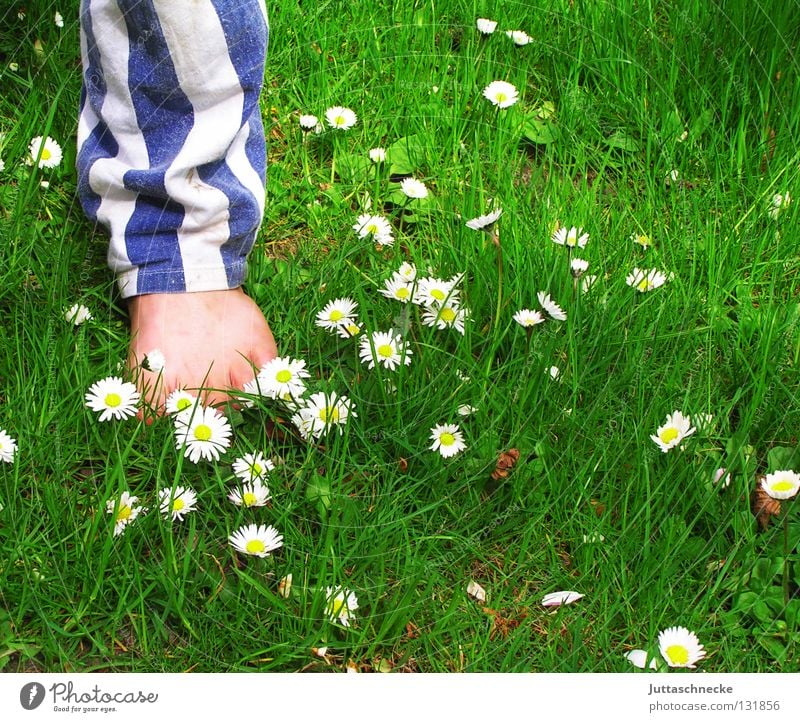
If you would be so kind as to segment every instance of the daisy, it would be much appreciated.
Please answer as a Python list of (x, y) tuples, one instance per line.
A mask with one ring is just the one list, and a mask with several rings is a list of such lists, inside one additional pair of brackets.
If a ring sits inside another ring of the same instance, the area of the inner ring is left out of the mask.
[(283, 538), (274, 527), (270, 526), (250, 524), (240, 527), (229, 538), (229, 543), (239, 552), (264, 558), (271, 552), (283, 545)]
[(434, 451), (438, 451), (444, 459), (455, 455), (467, 447), (457, 424), (442, 424), (434, 426), (431, 430), (431, 438), (434, 442), (429, 448)]
[(339, 433), (343, 432), (343, 427), (347, 422), (350, 415), (354, 416), (358, 415), (352, 410), (352, 402), (345, 396), (339, 397), (334, 391), (327, 395), (323, 392), (319, 392), (312, 395), (299, 410), (297, 415), (300, 419), (302, 424), (312, 436), (318, 436), (335, 425), (339, 427)]
[(551, 299), (550, 295), (543, 292), (537, 292), (537, 298), (540, 304), (549, 316), (554, 319), (564, 321), (567, 317), (562, 308)]
[(556, 366), (554, 365), (549, 367), (548, 372), (552, 380), (558, 380), (561, 374), (561, 370)]
[(684, 415), (677, 410), (667, 416), (665, 424), (659, 427), (656, 434), (650, 437), (659, 447), (665, 453), (679, 444), (682, 440), (696, 431), (691, 425), (690, 417)]
[(101, 422), (113, 418), (121, 420), (135, 415), (140, 396), (134, 384), (129, 382), (123, 382), (119, 377), (108, 377), (93, 384), (85, 395), (86, 406), (96, 412), (102, 412), (99, 418)]
[(37, 136), (31, 140), (29, 147), (30, 163), (38, 163), (38, 168), (50, 168), (58, 166), (62, 159), (62, 149), (56, 141), (49, 137)]
[(647, 662), (648, 654), (647, 650), (632, 650), (622, 655), (634, 666), (641, 669), (648, 667), (653, 670), (657, 670), (658, 666), (655, 659), (650, 659), (649, 665)]
[(408, 197), (412, 199), (425, 199), (428, 195), (428, 189), (424, 183), (412, 177), (402, 179), (400, 186), (401, 191)]
[(582, 293), (587, 293), (594, 285), (598, 279), (598, 275), (587, 275), (582, 279), (581, 283), (581, 287)]
[(304, 114), (299, 117), (299, 125), (303, 131), (308, 132), (317, 129), (320, 125), (319, 119), (315, 115), (309, 114)]
[(548, 607), (566, 605), (570, 604), (584, 597), (584, 594), (573, 591), (559, 591), (545, 595), (541, 602), (543, 606)]
[(360, 238), (364, 238), (371, 236), (376, 243), (387, 246), (391, 246), (394, 241), (392, 228), (389, 222), (385, 217), (380, 215), (363, 214), (358, 217), (356, 224), (353, 225), (353, 229), (357, 232)]
[(93, 319), (92, 315), (87, 307), (76, 303), (65, 312), (65, 318), (68, 323), (72, 323), (76, 326), (80, 325), (86, 321)]
[(357, 121), (357, 116), (351, 109), (344, 107), (336, 106), (326, 110), (326, 119), (328, 123), (332, 128), (342, 130), (347, 130), (353, 127)]
[(415, 304), (427, 306), (448, 302), (452, 304), (458, 303), (458, 292), (455, 288), (455, 282), (432, 277), (425, 277), (418, 280), (416, 292), (413, 301)]
[(311, 375), (305, 368), (306, 364), (304, 360), (294, 359), (287, 357), (276, 357), (262, 366), (257, 375), (257, 385), (260, 391), (260, 395), (275, 399), (279, 398), (298, 397), (304, 393), (306, 386), (303, 380)]
[(464, 333), (464, 320), (469, 316), (467, 310), (452, 302), (441, 305), (438, 304), (429, 306), (425, 308), (422, 318), (422, 323), (427, 326), (435, 326), (439, 329), (454, 328), (463, 335)]
[(771, 205), (768, 212), (770, 217), (773, 219), (777, 219), (781, 213), (787, 210), (792, 200), (790, 195), (787, 191), (785, 194), (774, 194), (771, 200)]
[(645, 234), (640, 234), (634, 233), (630, 236), (630, 240), (634, 243), (646, 249), (652, 246), (652, 240), (649, 235)]
[(501, 109), (507, 108), (513, 105), (518, 101), (519, 97), (517, 89), (511, 84), (505, 81), (498, 80), (490, 83), (483, 91), (483, 95), (494, 105)]
[(570, 262), (570, 266), (572, 275), (576, 278), (580, 278), (588, 269), (589, 264), (586, 260), (575, 257)]
[(395, 274), (392, 278), (387, 280), (383, 289), (379, 289), (379, 293), (388, 298), (399, 301), (403, 303), (407, 303), (413, 299), (413, 283), (405, 281), (403, 278), (399, 277)]
[(138, 497), (130, 495), (129, 491), (124, 491), (119, 500), (108, 500), (106, 504), (106, 513), (115, 514), (115, 519), (114, 536), (117, 536), (124, 532), (128, 524), (132, 522), (137, 518), (139, 514), (145, 511), (144, 507), (137, 505)]
[(713, 415), (709, 413), (700, 413), (694, 415), (694, 422), (699, 430), (702, 432), (708, 433), (713, 430)]
[(358, 609), (358, 601), (356, 595), (350, 590), (340, 587), (326, 587), (326, 614), (332, 623), (338, 622), (346, 627), (350, 627), (350, 621), (355, 616), (351, 613)]
[(761, 483), (761, 487), (770, 497), (783, 500), (795, 496), (800, 488), (800, 474), (790, 470), (782, 470), (767, 474)]
[(408, 282), (413, 282), (416, 278), (416, 268), (414, 264), (406, 262), (403, 262), (399, 268), (394, 274), (395, 277), (398, 277)]
[(54, 15), (54, 22), (57, 28), (63, 28), (64, 26), (64, 22), (62, 14), (60, 12), (56, 11)]
[(626, 277), (626, 283), (630, 286), (635, 288), (642, 293), (650, 291), (660, 287), (667, 281), (667, 277), (656, 269), (649, 269), (645, 270), (635, 267), (632, 273)]
[(533, 41), (533, 38), (523, 31), (519, 30), (510, 30), (505, 32), (506, 36), (512, 40), (516, 46), (521, 47), (528, 44)]
[(503, 212), (502, 208), (497, 208), (489, 213), (470, 220), (466, 222), (466, 226), (471, 229), (481, 231), (479, 230), (489, 231), (499, 218)]
[(554, 243), (571, 248), (577, 247), (584, 248), (588, 242), (589, 238), (589, 233), (582, 233), (583, 228), (572, 227), (568, 229), (564, 226), (559, 228), (552, 234), (551, 239)]
[(731, 475), (726, 468), (718, 468), (715, 472), (713, 479), (714, 484), (721, 484), (721, 488), (726, 488), (730, 486), (732, 479)]
[(0, 429), (0, 461), (7, 463), (13, 463), (17, 448), (16, 440), (9, 435), (4, 429)]
[(166, 517), (172, 517), (172, 520), (183, 521), (184, 515), (189, 513), (195, 510), (197, 498), (194, 490), (190, 488), (186, 488), (182, 486), (177, 486), (174, 490), (166, 489), (161, 489), (159, 493), (160, 509), (161, 513)]
[(706, 654), (696, 635), (683, 627), (672, 627), (658, 633), (659, 649), (662, 656), (670, 667), (679, 667), (694, 668), (696, 662), (704, 658)]
[(0, 157), (0, 172), (2, 172), (5, 168), (5, 163)]
[(228, 496), (229, 500), (238, 506), (243, 506), (247, 508), (265, 506), (267, 502), (271, 497), (268, 486), (263, 484), (258, 478), (251, 483), (247, 483), (243, 484), (241, 491), (237, 488), (232, 489)]
[(336, 330), (339, 336), (346, 339), (352, 338), (359, 335), (363, 328), (355, 321), (349, 318), (347, 321), (338, 326)]
[(360, 342), (360, 348), (359, 355), (362, 362), (367, 364), (370, 369), (375, 368), (375, 361), (392, 371), (401, 364), (410, 365), (412, 352), (401, 336), (391, 329), (387, 332), (376, 331), (369, 337), (363, 337)]
[(465, 417), (469, 416), (473, 414), (478, 410), (475, 406), (464, 404), (457, 407), (457, 412), (460, 416)]
[(275, 468), (275, 464), (270, 460), (265, 458), (261, 452), (251, 453), (246, 454), (242, 457), (236, 459), (233, 463), (233, 471), (236, 476), (244, 481), (251, 481), (262, 480), (266, 478), (269, 472)]
[(155, 349), (146, 354), (142, 365), (149, 370), (156, 373), (163, 372), (166, 361), (162, 351)]
[(184, 449), (184, 456), (196, 465), (200, 458), (218, 461), (221, 453), (230, 446), (230, 439), (232, 432), (230, 424), (226, 417), (213, 408), (198, 405), (191, 416), (184, 414), (178, 414), (175, 419), (176, 449)]
[(492, 20), (484, 18), (477, 18), (476, 25), (477, 29), (481, 34), (485, 35), (489, 35), (493, 33), (496, 29), (498, 22)]
[(167, 398), (165, 407), (168, 414), (176, 414), (188, 411), (191, 412), (192, 407), (197, 403), (197, 398), (182, 388), (179, 388), (172, 391)]
[(368, 154), (370, 159), (375, 163), (380, 163), (386, 161), (386, 152), (384, 148), (380, 147), (376, 147), (369, 150)]
[(546, 320), (541, 313), (537, 311), (533, 311), (529, 309), (521, 309), (514, 314), (513, 319), (518, 323), (524, 327), (530, 327), (542, 323)]
[(334, 331), (336, 327), (349, 320), (353, 320), (356, 312), (357, 303), (350, 298), (345, 297), (330, 301), (317, 315), (316, 325)]

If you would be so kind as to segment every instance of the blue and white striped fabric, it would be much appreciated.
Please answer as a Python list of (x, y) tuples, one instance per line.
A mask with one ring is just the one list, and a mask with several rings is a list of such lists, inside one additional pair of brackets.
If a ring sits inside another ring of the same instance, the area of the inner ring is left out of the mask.
[(110, 229), (108, 263), (117, 276), (122, 297), (151, 293), (219, 290), (240, 286), (246, 274), (246, 261), (264, 212), (266, 157), (264, 131), (258, 104), (268, 40), (268, 22), (264, 0), (81, 0), (81, 48), (84, 71), (78, 137), (79, 193), (86, 215)]

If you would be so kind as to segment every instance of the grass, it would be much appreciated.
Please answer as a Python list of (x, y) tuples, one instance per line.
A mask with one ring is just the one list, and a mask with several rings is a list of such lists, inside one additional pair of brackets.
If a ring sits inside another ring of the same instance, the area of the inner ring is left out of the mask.
[[(747, 615), (737, 601), (764, 561), (787, 557), (780, 525), (759, 528), (749, 509), (756, 474), (772, 470), (770, 452), (797, 447), (800, 409), (797, 203), (772, 220), (767, 213), (773, 194), (798, 191), (799, 85), (792, 8), (738, 2), (488, 3), (453, 0), (411, 3), (274, 3), (263, 105), (269, 147), (268, 204), (245, 288), (264, 309), (283, 354), (306, 359), (314, 387), (348, 394), (357, 413), (342, 436), (331, 433), (320, 446), (268, 439), (263, 420), (280, 416), (280, 408), (263, 404), (234, 418), (235, 442), (222, 463), (193, 465), (176, 453), (170, 424), (99, 423), (82, 401), (90, 384), (115, 372), (127, 349), (126, 317), (105, 264), (105, 237), (85, 220), (75, 198), (75, 137), (80, 75), (77, 17), (70, 8), (63, 29), (54, 27), (50, 3), (29, 0), (25, 17), (4, 9), (0, 34), (0, 309), (0, 426), (19, 441), (17, 460), (0, 468), (0, 664), (13, 671), (143, 671), (342, 670), (348, 661), (365, 670), (619, 672), (632, 669), (621, 655), (637, 646), (655, 652), (658, 631), (677, 624), (695, 631), (708, 651), (704, 671), (794, 671), (800, 660), (797, 620), (786, 604), (766, 620)], [(463, 272), (462, 299), (472, 315), (463, 335), (420, 325), (418, 309), (401, 307), (376, 292), (406, 259), (444, 279)], [(358, 361), (357, 345), (315, 327), (314, 316), (329, 299), (351, 295), (367, 330), (408, 329), (413, 362), (394, 373), (368, 369)], [(389, 145), (409, 138), (409, 164), (430, 189), (432, 201), (409, 221), (387, 178), (365, 160), (369, 148)], [(237, 510), (227, 500), (233, 458), (257, 448), (285, 461), (271, 476), (272, 503), (266, 509)], [(584, 227), (592, 237), (582, 253), (598, 280), (587, 294), (575, 292), (566, 250), (549, 240), (555, 222)], [(266, 560), (237, 558), (226, 537), (245, 521), (275, 525), (286, 546)], [(673, 410), (714, 416), (713, 428), (688, 438), (684, 450), (662, 454), (649, 437)], [(353, 130), (303, 138), (296, 117), (335, 105), (351, 107), (360, 118)], [(197, 489), (200, 509), (174, 525), (156, 513), (157, 491), (177, 483)], [(351, 230), (368, 201), (391, 218), (398, 240), (380, 251)], [(568, 313), (567, 323), (549, 321), (527, 333), (511, 319), (545, 289)], [(346, 630), (325, 621), (325, 586), (352, 588), (360, 601), (354, 625)], [(152, 509), (117, 538), (104, 504), (128, 488)], [(51, 135), (64, 147), (64, 162), (50, 173), (24, 166), (28, 143), (34, 135)], [(430, 451), (429, 428), (448, 421), (460, 423), (469, 449), (449, 461)], [(498, 224), (502, 263), (488, 235), (465, 228), (464, 221), (488, 211), (492, 199), (505, 210)], [(675, 274), (664, 287), (639, 295), (624, 281), (635, 265)], [(497, 112), (480, 91), (497, 78), (514, 83), (523, 99)], [(545, 592), (580, 590), (586, 597), (554, 613), (539, 604)], [(77, 328), (64, 322), (63, 310), (75, 303), (89, 305), (95, 319)], [(490, 478), (501, 452), (518, 448), (520, 460), (505, 479)], [(482, 39), (473, 28), (477, 16), (498, 19), (499, 32)], [(517, 49), (500, 30), (524, 28), (535, 41)], [(710, 483), (718, 466), (732, 470), (732, 485), (722, 490)], [(471, 578), (486, 588), (485, 604), (465, 594)], [(278, 579), (293, 574), (291, 597), (278, 595)], [(797, 513), (788, 503), (791, 547), (796, 546)], [(628, 240), (634, 232), (653, 237), (647, 251)], [(459, 418), (462, 403), (478, 407), (474, 416)], [(310, 652), (326, 645), (326, 660)]]

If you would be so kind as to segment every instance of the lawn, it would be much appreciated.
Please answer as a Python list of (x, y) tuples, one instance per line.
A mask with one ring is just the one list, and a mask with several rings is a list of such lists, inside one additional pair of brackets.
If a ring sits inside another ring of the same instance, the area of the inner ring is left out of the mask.
[[(800, 484), (800, 241), (797, 230), (800, 118), (796, 20), (792, 3), (616, 2), (269, 2), (270, 44), (262, 103), (269, 153), (266, 211), (244, 286), (268, 318), (283, 357), (305, 361), (305, 399), (346, 397), (347, 423), (303, 426), (290, 403), (251, 393), (248, 408), (228, 411), (232, 442), (217, 460), (192, 461), (177, 447), (174, 420), (100, 419), (84, 400), (93, 383), (122, 373), (128, 342), (126, 311), (105, 263), (107, 237), (85, 219), (76, 196), (76, 127), (81, 78), (77, 8), (30, 0), (0, 10), (0, 464), (0, 667), (7, 671), (346, 671), (639, 672), (624, 655), (639, 648), (666, 670), (658, 633), (676, 626), (693, 632), (705, 649), (696, 669), (709, 672), (797, 671), (800, 660), (800, 515), (796, 499), (774, 500), (760, 483)], [(270, 497), (262, 507), (231, 504), (235, 460), (259, 452), (274, 464), (265, 481)], [(238, 552), (228, 539), (240, 526), (271, 525), (283, 543), (263, 558)], [(336, 299), (353, 300), (356, 337), (319, 325), (317, 315)], [(196, 492), (196, 508), (179, 520), (159, 511), (178, 485)], [(36, 135), (57, 140), (64, 159), (49, 169), (29, 157)], [(124, 491), (147, 510), (116, 526)], [(544, 596), (562, 590), (584, 595), (561, 605), (544, 606)], [(92, 317), (77, 325), (64, 316), (73, 304), (85, 305)], [(432, 430), (444, 426), (444, 450), (433, 450)], [(494, 33), (479, 32), (478, 18), (497, 20)], [(447, 300), (422, 299), (440, 285)], [(495, 210), (495, 223), (471, 222)], [(373, 332), (392, 332), (370, 346)]]

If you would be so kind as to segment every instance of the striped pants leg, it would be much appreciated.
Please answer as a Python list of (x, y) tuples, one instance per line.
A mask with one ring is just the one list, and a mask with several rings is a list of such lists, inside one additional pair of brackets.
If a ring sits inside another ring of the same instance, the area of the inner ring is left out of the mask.
[(268, 40), (268, 24), (264, 0), (81, 0), (81, 43), (83, 78), (78, 135), (79, 196), (87, 216), (110, 230), (108, 261), (117, 278), (122, 297), (153, 293), (220, 290), (240, 286), (246, 274), (246, 260), (264, 213), (266, 154), (263, 125), (258, 104)]

